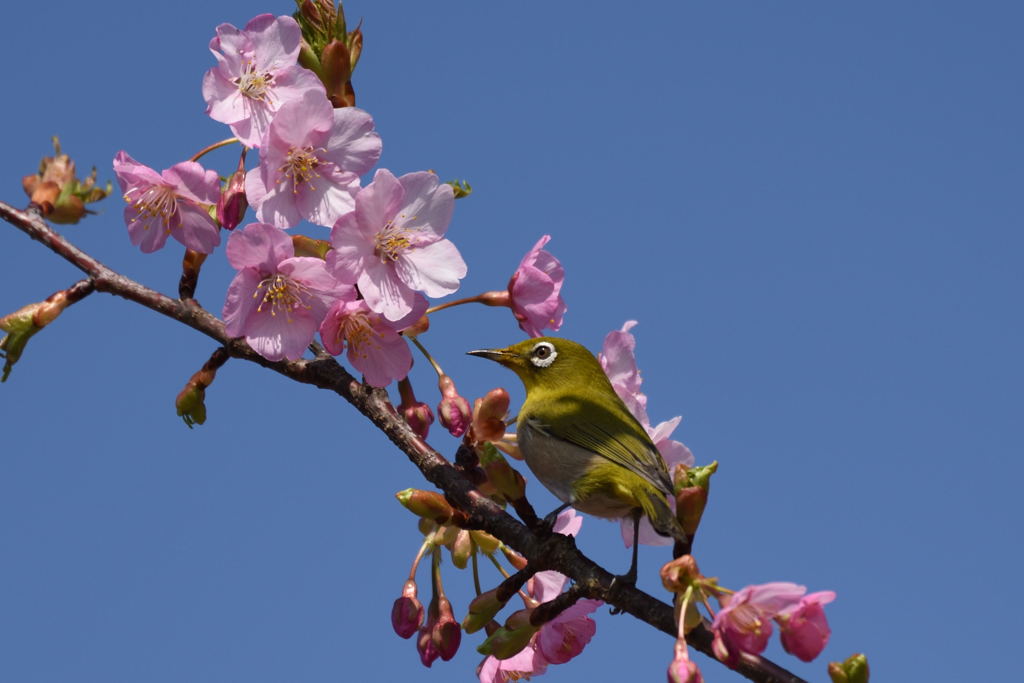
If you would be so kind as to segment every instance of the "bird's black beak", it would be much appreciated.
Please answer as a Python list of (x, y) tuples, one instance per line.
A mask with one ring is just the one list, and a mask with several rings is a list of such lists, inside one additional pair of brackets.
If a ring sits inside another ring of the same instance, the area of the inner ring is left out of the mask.
[(513, 355), (501, 349), (482, 349), (478, 350), (471, 350), (466, 353), (470, 355), (486, 358), (501, 363), (507, 360)]

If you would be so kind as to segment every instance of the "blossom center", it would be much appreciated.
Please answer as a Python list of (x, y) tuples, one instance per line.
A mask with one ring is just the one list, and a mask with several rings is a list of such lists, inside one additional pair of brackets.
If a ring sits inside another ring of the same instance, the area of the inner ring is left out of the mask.
[(413, 246), (410, 237), (411, 231), (397, 227), (391, 221), (374, 236), (374, 254), (384, 263), (396, 261), (403, 252)]
[(178, 210), (177, 195), (174, 188), (166, 185), (151, 185), (144, 188), (134, 188), (125, 193), (124, 198), (138, 213), (134, 220), (141, 219), (146, 222), (154, 218), (158, 219), (167, 227), (171, 219), (176, 215)]
[(355, 312), (346, 316), (339, 326), (338, 337), (348, 342), (350, 354), (362, 359), (368, 358), (369, 346), (375, 346), (377, 338), (381, 336), (368, 319), (368, 315), (363, 312)]
[(267, 72), (257, 72), (253, 63), (249, 62), (245, 66), (244, 70), (240, 76), (236, 77), (233, 81), (237, 86), (242, 95), (254, 100), (261, 101), (266, 101), (270, 93), (270, 89), (273, 83), (274, 74)]
[(742, 632), (760, 636), (764, 623), (762, 619), (760, 610), (748, 604), (744, 604), (735, 608), (730, 616), (735, 627)]
[(264, 279), (255, 287), (253, 298), (262, 299), (257, 306), (257, 313), (262, 313), (266, 307), (271, 316), (284, 315), (288, 322), (292, 322), (291, 313), (297, 309), (308, 309), (312, 307), (305, 302), (309, 295), (309, 290), (304, 285), (278, 273)]
[(281, 182), (282, 178), (289, 180), (293, 183), (293, 192), (297, 192), (299, 187), (304, 184), (309, 184), (310, 190), (315, 189), (311, 181), (315, 178), (320, 177), (316, 169), (321, 163), (312, 146), (308, 146), (300, 148), (294, 147), (289, 149), (285, 162), (279, 169), (279, 175), (278, 182)]

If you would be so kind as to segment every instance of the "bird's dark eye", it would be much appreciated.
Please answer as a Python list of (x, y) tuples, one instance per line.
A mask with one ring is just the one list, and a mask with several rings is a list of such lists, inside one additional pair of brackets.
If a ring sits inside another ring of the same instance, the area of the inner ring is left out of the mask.
[(545, 368), (551, 365), (555, 360), (558, 354), (553, 344), (549, 342), (544, 341), (536, 343), (531, 352), (531, 362), (537, 367)]

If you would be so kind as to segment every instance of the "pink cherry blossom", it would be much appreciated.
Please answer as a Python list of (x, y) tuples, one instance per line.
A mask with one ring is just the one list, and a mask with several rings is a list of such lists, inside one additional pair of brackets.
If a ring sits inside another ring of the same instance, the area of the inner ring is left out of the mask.
[(303, 97), (283, 103), (270, 124), (261, 149), (260, 166), (247, 172), (245, 186), (248, 199), (260, 221), (282, 228), (292, 227), (302, 220), (329, 227), (354, 207), (354, 194), (359, 190), (359, 176), (367, 172), (379, 160), (382, 142), (373, 127), (373, 120), (367, 112), (353, 107), (334, 109), (322, 93), (306, 92)]
[(772, 631), (771, 621), (776, 615), (795, 607), (806, 592), (806, 587), (786, 582), (773, 582), (764, 584), (748, 586), (721, 601), (725, 603), (715, 616), (712, 626), (713, 637), (713, 650), (717, 658), (731, 667), (735, 666), (742, 653), (759, 654), (766, 647)]
[[(620, 330), (612, 331), (606, 335), (601, 352), (597, 357), (617, 394), (637, 420), (645, 429), (671, 471), (676, 465), (693, 466), (694, 458), (690, 450), (683, 444), (669, 438), (681, 421), (680, 415), (651, 427), (647, 411), (647, 397), (640, 389), (642, 382), (641, 374), (635, 359), (636, 340), (631, 331), (638, 321), (626, 321)], [(645, 517), (640, 523), (639, 543), (650, 545), (670, 545), (673, 540), (656, 532)], [(624, 518), (621, 524), (621, 531), (624, 543), (629, 548), (633, 542), (633, 518)], [(670, 506), (674, 508), (675, 500), (669, 500)]]
[(113, 166), (127, 206), (123, 212), (131, 243), (146, 253), (154, 252), (165, 245), (168, 236), (172, 236), (190, 250), (209, 254), (220, 242), (219, 228), (204, 205), (216, 205), (220, 195), (220, 183), (216, 172), (205, 170), (200, 164), (190, 161), (181, 162), (159, 173), (135, 160), (122, 150), (115, 155)]
[[(367, 383), (376, 387), (385, 387), (393, 381), (406, 377), (412, 365), (412, 355), (406, 341), (398, 333), (409, 324), (405, 321), (390, 322), (371, 310), (363, 299), (356, 299), (354, 288), (349, 287), (350, 293), (345, 297), (337, 299), (328, 310), (320, 328), (320, 334), (325, 348), (333, 355), (339, 355), (347, 348), (347, 356), (351, 364), (363, 374)], [(427, 301), (420, 296), (421, 301), (411, 315), (407, 316), (408, 322), (415, 322), (427, 308)]]
[(512, 310), (522, 330), (532, 337), (540, 336), (543, 329), (557, 330), (561, 327), (566, 305), (560, 294), (564, 278), (564, 270), (560, 262), (543, 248), (550, 239), (550, 235), (543, 235), (528, 253), (524, 257), (509, 281), (508, 288)]
[[(524, 649), (508, 659), (499, 660), (492, 656), (488, 656), (478, 671), (480, 683), (504, 683), (510, 680), (543, 673), (549, 664), (562, 664), (579, 655), (592, 638), (596, 630), (596, 623), (587, 616), (603, 605), (602, 601), (584, 599), (562, 612), (555, 618), (541, 626)], [(529, 594), (539, 603), (548, 602), (561, 594), (569, 578), (553, 569), (537, 573), (528, 583)], [(579, 532), (583, 518), (572, 509), (568, 509), (559, 514), (553, 527), (554, 532), (574, 536)]]
[(242, 31), (227, 23), (219, 25), (209, 46), (219, 64), (204, 74), (202, 90), (207, 105), (207, 112), (213, 119), (229, 125), (233, 133), (248, 147), (259, 147), (276, 112), (285, 104), (310, 92), (327, 102), (324, 86), (314, 73), (298, 65), (297, 60), (301, 43), (301, 31), (295, 20), (288, 16), (275, 17), (270, 14), (263, 14), (251, 19)]
[(311, 342), (331, 303), (338, 297), (355, 298), (351, 286), (338, 283), (327, 271), (323, 260), (313, 257), (295, 257), (291, 238), (280, 229), (262, 223), (252, 223), (231, 234), (227, 246), (227, 257), (232, 266), (239, 271), (228, 287), (223, 313), (227, 333), (234, 337), (243, 336), (256, 352), (269, 360), (298, 359)]
[(780, 626), (780, 637), (784, 650), (806, 662), (810, 662), (820, 654), (828, 642), (831, 632), (824, 613), (823, 605), (833, 601), (837, 595), (831, 591), (821, 591), (804, 596), (797, 605), (780, 612), (776, 619)]
[(355, 283), (370, 308), (390, 320), (398, 320), (409, 314), (416, 299), (416, 291), (431, 297), (441, 297), (456, 291), (467, 270), (466, 265), (454, 244), (444, 238), (454, 207), (454, 196), (451, 186), (439, 182), (435, 174), (428, 172), (413, 172), (397, 178), (387, 169), (378, 169), (372, 182), (356, 194), (354, 210), (342, 216), (333, 227), (331, 237), (333, 248), (327, 255), (328, 266), (340, 281)]

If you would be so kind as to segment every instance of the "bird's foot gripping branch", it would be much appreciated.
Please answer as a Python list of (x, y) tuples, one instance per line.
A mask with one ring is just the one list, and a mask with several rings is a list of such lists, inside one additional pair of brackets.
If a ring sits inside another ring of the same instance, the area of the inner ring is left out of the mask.
[[(177, 242), (184, 251), (179, 299), (166, 296), (109, 269), (56, 232), (46, 221), (76, 223), (88, 215), (84, 204), (105, 198), (94, 174), (80, 182), (70, 158), (59, 150), (22, 183), (32, 202), (25, 211), (0, 202), (0, 216), (86, 273), (85, 280), (1, 318), (4, 381), (30, 347), (28, 342), (70, 305), (97, 291), (114, 294), (183, 323), (214, 339), (219, 348), (186, 383), (175, 405), (189, 427), (206, 422), (205, 394), (228, 357), (250, 360), (296, 381), (332, 390), (355, 406), (444, 493), (406, 488), (396, 496), (419, 519), (420, 545), (391, 614), (395, 633), (414, 640), (423, 665), (454, 657), (465, 634), (483, 633), (477, 648), (484, 657), (476, 673), (483, 682), (532, 677), (578, 656), (598, 635), (594, 611), (605, 602), (676, 638), (674, 650), (664, 649), (670, 681), (701, 681), (691, 646), (755, 681), (801, 680), (760, 656), (776, 627), (784, 650), (807, 662), (819, 656), (831, 634), (823, 608), (836, 594), (781, 581), (731, 590), (699, 572), (692, 549), (718, 463), (698, 466), (688, 447), (671, 438), (680, 417), (652, 425), (634, 354), (633, 320), (608, 335), (598, 356), (573, 341), (541, 334), (561, 327), (567, 307), (561, 293), (566, 273), (541, 234), (502, 288), (431, 304), (458, 291), (468, 266), (448, 233), (457, 200), (472, 191), (465, 181), (442, 182), (432, 170), (397, 175), (378, 165), (382, 143), (370, 113), (356, 108), (352, 76), (362, 54), (362, 29), (348, 30), (342, 9), (327, 0), (303, 0), (294, 16), (257, 15), (242, 29), (222, 23), (210, 44), (217, 62), (201, 80), (208, 115), (229, 127), (231, 135), (159, 171), (121, 151), (113, 159), (129, 241), (147, 254)], [(472, 303), (508, 309), (528, 339), (505, 347), (471, 352), (514, 371), (527, 391), (513, 421), (508, 391), (498, 388), (470, 403), (426, 346), (432, 318), (446, 309)], [(585, 518), (577, 512), (621, 521), (623, 541), (634, 550), (628, 577), (637, 576), (636, 545), (672, 545), (674, 551), (660, 571), (668, 605), (596, 565), (575, 547)], [(222, 246), (235, 275), (226, 290), (203, 298), (224, 297), (219, 319), (193, 299), (206, 257)], [(524, 461), (529, 473), (561, 501), (563, 509), (543, 524), (527, 498), (527, 479), (508, 459)], [(476, 597), (467, 605), (453, 605), (444, 588), (441, 557), (445, 551), (456, 570), (468, 569)], [(439, 386), (437, 409), (417, 398), (411, 375), (414, 348), (424, 355)], [(858, 656), (828, 666), (833, 681), (867, 681), (867, 661)], [(434, 420), (461, 443), (451, 463), (426, 442)], [(224, 170), (204, 167), (206, 154), (233, 144), (241, 149)], [(421, 603), (417, 576), (429, 571), (430, 600)], [(288, 230), (310, 225), (329, 229), (328, 239)], [(394, 385), (400, 402), (394, 407), (386, 389)], [(363, 379), (357, 380), (340, 362), (341, 357)]]

